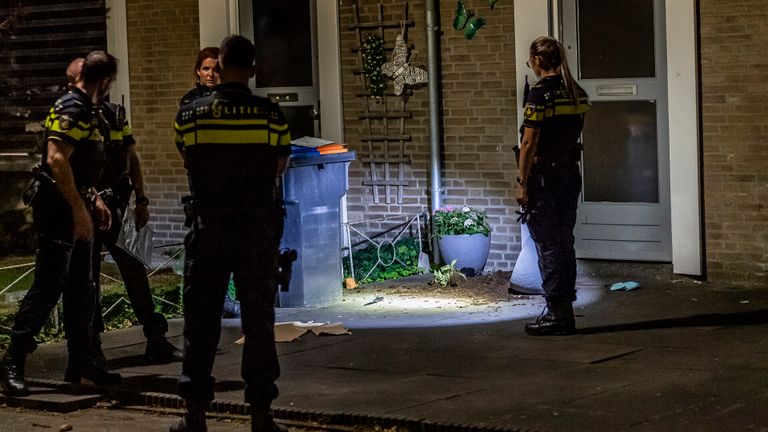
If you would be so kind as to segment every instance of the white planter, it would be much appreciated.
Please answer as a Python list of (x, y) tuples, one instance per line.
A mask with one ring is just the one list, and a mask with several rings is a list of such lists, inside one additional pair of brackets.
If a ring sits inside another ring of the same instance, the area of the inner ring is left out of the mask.
[(479, 274), (483, 269), (485, 265), (489, 254), (491, 241), (490, 235), (478, 234), (462, 234), (458, 235), (446, 235), (439, 237), (438, 244), (443, 262), (449, 264), (456, 259), (455, 267), (460, 270), (470, 268), (474, 271), (474, 274)]

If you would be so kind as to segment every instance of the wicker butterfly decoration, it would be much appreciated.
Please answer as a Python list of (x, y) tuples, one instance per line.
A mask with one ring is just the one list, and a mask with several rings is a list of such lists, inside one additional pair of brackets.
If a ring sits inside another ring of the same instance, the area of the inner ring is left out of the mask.
[[(486, 24), (486, 20), (475, 16), (473, 12), (466, 8), (463, 1), (459, 0), (457, 7), (456, 15), (454, 19), (453, 26), (456, 30), (462, 30), (463, 28), (465, 39), (470, 39), (474, 38), (478, 30)], [(488, 0), (492, 10), (498, 0)]]
[(407, 47), (401, 34), (397, 34), (393, 54), (392, 61), (385, 63), (381, 66), (381, 71), (385, 74), (392, 78), (394, 85), (394, 94), (398, 96), (402, 94), (405, 85), (411, 86), (428, 82), (428, 74), (425, 70), (409, 64), (415, 58), (415, 54), (412, 55), (409, 62)]

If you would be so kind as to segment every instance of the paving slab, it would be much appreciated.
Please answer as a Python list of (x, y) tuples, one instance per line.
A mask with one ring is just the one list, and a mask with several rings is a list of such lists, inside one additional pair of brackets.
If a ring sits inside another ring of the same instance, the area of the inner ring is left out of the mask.
[(60, 388), (45, 387), (30, 385), (30, 395), (13, 397), (4, 395), (0, 393), (0, 403), (10, 407), (22, 407), (32, 409), (62, 413), (69, 413), (75, 411), (92, 407), (104, 399), (106, 395), (96, 393), (92, 394), (84, 393), (74, 394), (68, 393)]
[[(319, 337), (308, 333), (292, 343), (277, 344), (283, 373), (278, 383), (281, 393), (274, 406), (285, 409), (374, 414), (462, 424), (484, 424), (507, 429), (523, 428), (548, 431), (578, 431), (767, 430), (768, 390), (768, 287), (760, 289), (697, 283), (683, 279), (643, 277), (641, 289), (630, 292), (611, 292), (604, 286), (620, 280), (636, 280), (631, 273), (603, 279), (589, 275), (580, 276), (579, 300), (576, 306), (578, 334), (566, 337), (537, 338), (524, 335), (523, 323), (538, 316), (543, 301), (534, 295), (511, 304), (475, 308), (426, 300), (411, 305), (382, 302), (364, 307), (362, 301), (380, 290), (358, 290), (353, 300), (326, 307), (279, 309), (276, 314), (281, 321), (341, 322), (352, 330), (350, 335)], [(139, 327), (104, 334), (104, 347), (111, 364), (126, 378), (119, 391), (173, 393), (181, 364), (143, 365), (144, 338)], [(240, 373), (242, 346), (233, 344), (241, 334), (237, 320), (225, 320), (213, 375), (217, 376), (216, 397), (223, 400), (243, 400)], [(29, 358), (28, 376), (61, 380), (66, 359), (64, 343), (45, 344)], [(169, 335), (175, 343), (181, 344), (182, 320), (171, 320)]]

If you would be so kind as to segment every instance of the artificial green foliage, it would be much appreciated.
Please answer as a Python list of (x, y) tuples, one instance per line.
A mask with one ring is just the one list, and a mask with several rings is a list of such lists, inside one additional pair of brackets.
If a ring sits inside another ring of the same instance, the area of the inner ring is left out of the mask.
[[(355, 271), (354, 277), (358, 283), (363, 284), (377, 281), (393, 279), (422, 273), (426, 271), (418, 266), (419, 254), (419, 239), (411, 238), (404, 238), (394, 243), (394, 248), (389, 244), (381, 247), (381, 261), (385, 263), (392, 261), (394, 249), (396, 250), (396, 258), (405, 263), (404, 267), (398, 260), (386, 267), (378, 263), (377, 246), (372, 244), (356, 251), (352, 255)], [(350, 277), (348, 257), (343, 260), (345, 277)], [(375, 265), (376, 267), (367, 278), (360, 280), (356, 279), (364, 277)]]
[[(475, 16), (473, 12), (465, 7), (463, 0), (458, 0), (456, 14), (453, 23), (454, 30), (463, 30), (466, 39), (473, 39), (479, 29), (486, 24), (485, 19)], [(489, 2), (492, 10), (496, 2), (491, 3)]]
[(449, 284), (452, 278), (458, 277), (466, 279), (466, 276), (458, 270), (455, 266), (456, 260), (454, 259), (451, 263), (441, 266), (433, 268), (433, 272), (434, 282), (435, 283), (444, 288)]
[(465, 206), (460, 208), (449, 208), (451, 207), (437, 209), (432, 216), (434, 235), (440, 237), (447, 235), (470, 234), (479, 234), (490, 235), (490, 226), (487, 221), (487, 216), (485, 211)]
[(381, 70), (381, 66), (386, 62), (384, 51), (384, 42), (382, 38), (374, 34), (368, 33), (365, 38), (362, 45), (361, 50), (363, 62), (363, 71), (368, 90), (373, 97), (383, 97), (385, 88), (385, 78)]

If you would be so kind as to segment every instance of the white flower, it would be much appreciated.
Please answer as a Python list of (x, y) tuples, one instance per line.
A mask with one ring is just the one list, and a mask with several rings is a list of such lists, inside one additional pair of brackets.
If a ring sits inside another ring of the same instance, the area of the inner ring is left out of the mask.
[(464, 227), (467, 228), (475, 224), (475, 223), (472, 219), (468, 219), (464, 221)]
[(472, 210), (468, 207), (464, 206), (462, 209), (462, 212), (465, 213), (469, 212)]

